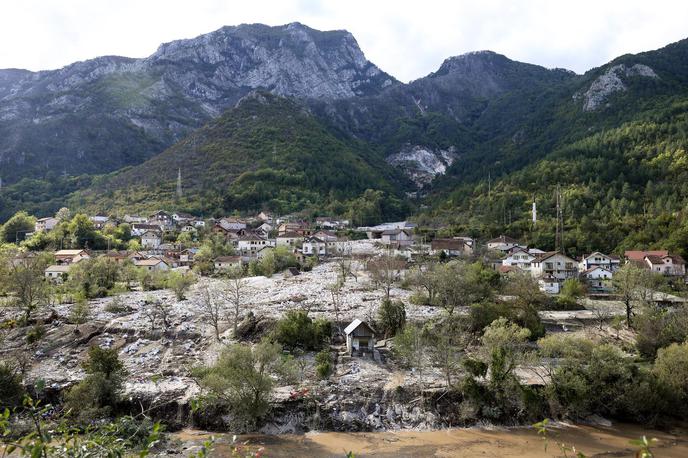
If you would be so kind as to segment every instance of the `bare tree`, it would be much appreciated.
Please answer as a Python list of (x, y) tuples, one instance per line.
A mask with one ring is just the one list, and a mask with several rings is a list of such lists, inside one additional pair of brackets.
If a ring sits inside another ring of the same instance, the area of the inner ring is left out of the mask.
[(390, 300), (390, 292), (392, 287), (399, 276), (401, 271), (406, 265), (406, 261), (390, 254), (383, 254), (385, 255), (369, 260), (367, 267), (375, 284), (382, 288), (385, 294), (385, 299)]
[(218, 341), (220, 340), (220, 336), (219, 325), (221, 320), (224, 315), (224, 301), (219, 300), (213, 296), (213, 294), (208, 285), (205, 285), (201, 291), (201, 309), (203, 316), (210, 323), (214, 330), (215, 336)]
[(233, 328), (234, 336), (236, 337), (239, 319), (249, 288), (246, 280), (243, 276), (243, 270), (239, 268), (235, 268), (230, 270), (228, 274), (229, 278), (224, 291), (224, 296), (232, 306), (230, 313), (233, 324)]
[(416, 287), (426, 292), (428, 297), (428, 303), (432, 305), (435, 301), (435, 297), (438, 289), (437, 278), (435, 274), (436, 262), (428, 262), (428, 263), (415, 267), (411, 275), (411, 281)]
[(14, 250), (9, 250), (3, 253), (4, 259), (0, 259), (0, 282), (3, 283), (4, 289), (12, 295), (12, 304), (24, 314), (23, 319), (26, 323), (30, 320), (32, 313), (47, 305), (50, 298), (50, 287), (44, 277), (44, 271), (48, 264), (48, 257), (43, 255), (30, 256)]
[(351, 246), (345, 246), (341, 251), (341, 255), (336, 262), (337, 266), (338, 274), (343, 283), (350, 276), (354, 278), (357, 282), (357, 277), (354, 273), (352, 269), (352, 250)]
[(333, 305), (337, 327), (339, 334), (342, 334), (341, 324), (340, 317), (341, 301), (342, 297), (342, 288), (344, 284), (342, 277), (338, 277), (336, 281), (332, 284), (327, 287), (330, 293)]
[(165, 332), (170, 326), (169, 317), (170, 306), (162, 301), (157, 299), (145, 299), (143, 313), (149, 320), (151, 324), (151, 331), (154, 332), (158, 323), (160, 320)]

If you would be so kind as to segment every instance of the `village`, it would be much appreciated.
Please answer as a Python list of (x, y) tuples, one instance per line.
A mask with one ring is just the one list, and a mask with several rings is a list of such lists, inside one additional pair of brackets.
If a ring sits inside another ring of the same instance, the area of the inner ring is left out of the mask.
[[(139, 241), (137, 250), (94, 252), (85, 247), (78, 249), (61, 249), (54, 252), (56, 263), (45, 270), (45, 277), (57, 283), (66, 279), (70, 268), (81, 260), (100, 255), (119, 261), (131, 260), (135, 266), (148, 270), (172, 270), (188, 271), (194, 268), (194, 257), (204, 237), (218, 236), (230, 243), (234, 250), (233, 254), (214, 257), (213, 262), (214, 271), (218, 273), (236, 267), (248, 266), (251, 261), (261, 259), (277, 247), (287, 247), (301, 266), (311, 259), (324, 260), (352, 253), (352, 240), (373, 240), (390, 255), (402, 258), (411, 263), (429, 256), (440, 256), (444, 259), (455, 258), (481, 258), (504, 276), (516, 272), (526, 272), (536, 279), (542, 291), (551, 294), (558, 294), (564, 281), (571, 278), (580, 279), (591, 293), (613, 293), (612, 282), (614, 274), (622, 265), (622, 257), (596, 252), (574, 259), (558, 251), (544, 251), (536, 247), (530, 247), (510, 237), (504, 235), (485, 241), (481, 246), (479, 241), (469, 237), (435, 238), (428, 242), (415, 234), (416, 224), (406, 221), (386, 223), (371, 227), (350, 228), (348, 220), (318, 216), (312, 221), (298, 220), (294, 217), (278, 218), (263, 212), (251, 218), (227, 217), (218, 219), (204, 220), (188, 214), (159, 211), (146, 217), (125, 215), (121, 221), (103, 215), (89, 216), (96, 230), (127, 224), (130, 228), (131, 240)], [(687, 281), (686, 262), (682, 257), (667, 250), (631, 250), (624, 252), (623, 263), (631, 263), (672, 280)], [(54, 217), (36, 219), (35, 233), (51, 231), (60, 221)], [(33, 233), (26, 233), (26, 237), (31, 237)]]
[[(298, 330), (295, 347), (283, 346), (299, 367), (297, 377), (277, 383), (270, 395), (271, 412), (260, 420), (259, 432), (270, 434), (297, 433), (312, 430), (364, 431), (398, 429), (429, 429), (483, 421), (484, 414), (464, 402), (441, 400), (459, 377), (467, 376), (458, 361), (480, 355), (480, 336), (463, 343), (461, 333), (476, 336), (494, 317), (508, 316), (539, 339), (561, 336), (626, 347), (635, 345), (636, 331), (625, 325), (630, 303), (634, 304), (633, 314), (641, 313), (641, 303), (668, 310), (685, 308), (686, 265), (682, 257), (664, 250), (626, 251), (622, 257), (596, 252), (574, 259), (558, 251), (546, 252), (504, 235), (483, 241), (464, 236), (430, 238), (412, 222), (402, 221), (352, 228), (347, 220), (325, 217), (311, 219), (276, 217), (264, 212), (250, 218), (200, 219), (187, 214), (158, 211), (146, 217), (70, 216), (70, 220), (101, 234), (125, 234), (126, 240), (99, 239), (100, 249), (92, 249), (93, 234), (82, 237), (80, 248), (71, 245), (78, 238), (60, 234), (39, 253), (26, 249), (31, 243), (69, 229), (55, 217), (38, 219), (6, 261), (12, 266), (27, 265), (42, 256), (50, 259), (41, 276), (52, 292), (48, 303), (23, 322), (13, 307), (0, 308), (3, 326), (1, 358), (19, 362), (26, 385), (43, 384), (54, 403), (88, 376), (83, 366), (91, 347), (115, 351), (125, 367), (124, 402), (145, 406), (173, 430), (193, 424), (208, 429), (233, 427), (227, 416), (211, 418), (192, 413), (190, 406), (206, 391), (193, 374), (196, 367), (214, 364), (231, 345), (257, 346), (291, 320), (306, 325), (325, 323), (332, 327), (321, 346), (300, 345)], [(519, 359), (513, 373), (521, 385), (540, 390), (551, 383), (559, 364), (556, 358), (533, 359)], [(418, 358), (413, 358), (414, 345), (401, 354), (405, 328), (438, 331), (457, 317), (472, 324), (447, 333), (447, 342), (431, 337)], [(632, 286), (650, 290), (626, 300), (614, 279), (627, 265), (663, 281)], [(107, 289), (94, 289), (94, 279), (85, 278), (85, 270), (94, 269), (97, 261), (119, 269)], [(471, 281), (485, 283), (480, 294), (463, 292), (473, 288)], [(465, 356), (440, 356), (440, 348), (448, 348)], [(402, 316), (389, 322), (389, 309)], [(170, 279), (186, 279), (178, 289)], [(571, 285), (580, 286), (580, 292), (572, 296)], [(150, 277), (166, 278), (156, 286)]]

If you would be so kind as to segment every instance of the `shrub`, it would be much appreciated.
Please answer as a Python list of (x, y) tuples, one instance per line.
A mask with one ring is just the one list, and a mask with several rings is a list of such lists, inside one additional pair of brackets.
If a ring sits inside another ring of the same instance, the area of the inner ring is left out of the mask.
[(684, 414), (688, 409), (688, 390), (688, 342), (679, 345), (675, 343), (658, 351), (657, 358), (654, 365), (653, 371), (656, 375), (660, 383), (667, 387), (674, 395), (678, 405), (684, 406)]
[(83, 295), (79, 295), (75, 301), (72, 305), (70, 310), (69, 321), (75, 324), (82, 324), (86, 322), (90, 314), (90, 306), (88, 301)]
[(114, 297), (105, 307), (105, 311), (109, 313), (117, 314), (124, 313), (130, 311), (130, 308), (125, 305), (119, 297)]
[(185, 300), (185, 293), (189, 288), (195, 282), (195, 278), (190, 274), (185, 274), (175, 271), (173, 271), (168, 274), (166, 281), (167, 287), (173, 290), (178, 301)]
[(87, 360), (82, 365), (87, 374), (86, 378), (70, 389), (65, 396), (65, 406), (79, 421), (89, 422), (94, 419), (108, 415), (115, 404), (119, 401), (123, 386), (124, 377), (126, 372), (122, 363), (119, 359), (115, 349), (103, 349), (98, 346), (90, 347)]
[(649, 308), (639, 315), (634, 320), (634, 326), (637, 331), (636, 347), (643, 357), (654, 358), (660, 348), (666, 347), (673, 343), (680, 343), (684, 341), (688, 338), (688, 307), (684, 306), (679, 308), (669, 309)]
[(320, 379), (327, 379), (332, 372), (332, 357), (328, 349), (324, 349), (317, 353), (315, 358), (316, 364), (316, 373)]
[(291, 350), (298, 348), (305, 350), (320, 350), (330, 339), (332, 330), (330, 321), (323, 319), (312, 320), (305, 311), (301, 310), (297, 311), (293, 310), (288, 312), (277, 324), (274, 336), (277, 341), (287, 348)]
[(490, 301), (471, 305), (469, 316), (469, 327), (472, 332), (480, 333), (495, 320), (501, 318), (505, 318), (529, 330), (531, 340), (534, 340), (545, 335), (545, 329), (540, 319), (535, 306), (531, 305), (515, 306), (505, 303), (500, 302), (494, 303)]
[(377, 323), (378, 330), (384, 333), (385, 338), (394, 336), (398, 331), (402, 329), (406, 321), (406, 313), (404, 305), (401, 301), (393, 301), (384, 299), (378, 311)]
[(29, 329), (26, 335), (26, 340), (28, 344), (32, 344), (37, 342), (41, 340), (45, 334), (45, 328), (40, 322)]
[(17, 370), (5, 362), (0, 362), (0, 409), (10, 408), (11, 409), (20, 405), (23, 396), (25, 392), (23, 387), (22, 382)]
[(208, 395), (208, 401), (216, 406), (218, 401), (227, 405), (230, 409), (233, 422), (232, 426), (243, 429), (254, 429), (258, 420), (265, 416), (270, 407), (270, 397), (277, 378), (289, 378), (293, 371), (292, 360), (283, 357), (280, 345), (263, 340), (261, 343), (252, 348), (248, 345), (236, 344), (224, 348), (217, 361), (211, 366), (193, 369), (193, 376)]

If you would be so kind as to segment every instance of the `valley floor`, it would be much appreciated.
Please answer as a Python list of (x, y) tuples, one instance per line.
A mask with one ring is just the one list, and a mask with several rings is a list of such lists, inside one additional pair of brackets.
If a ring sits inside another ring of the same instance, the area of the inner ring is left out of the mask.
[[(640, 425), (616, 424), (611, 427), (604, 427), (564, 425), (550, 430), (547, 446), (541, 436), (532, 428), (457, 428), (429, 431), (405, 431), (362, 433), (320, 432), (300, 435), (258, 436), (254, 435), (237, 437), (239, 443), (247, 442), (251, 448), (263, 448), (266, 456), (277, 456), (285, 458), (318, 457), (344, 457), (350, 450), (358, 457), (444, 457), (531, 458), (564, 456), (559, 443), (575, 448), (576, 452), (567, 451), (569, 457), (580, 451), (589, 457), (598, 456), (633, 457), (636, 449), (629, 442), (644, 435), (657, 440), (652, 448), (656, 457), (677, 458), (688, 456), (688, 431), (682, 429), (666, 432), (645, 429)], [(171, 456), (180, 451), (188, 453), (198, 448), (200, 443), (209, 438), (211, 434), (196, 430), (184, 430), (174, 434), (167, 450), (158, 456)], [(215, 449), (219, 456), (229, 455), (232, 437), (227, 435), (215, 436), (216, 444)]]

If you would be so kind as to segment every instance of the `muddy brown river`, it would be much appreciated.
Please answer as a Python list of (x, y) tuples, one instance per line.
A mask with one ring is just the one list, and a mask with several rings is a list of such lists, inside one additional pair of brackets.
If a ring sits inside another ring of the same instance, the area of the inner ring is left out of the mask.
[[(644, 435), (658, 440), (651, 447), (655, 457), (688, 458), (688, 431), (684, 429), (663, 432), (644, 428), (637, 425), (617, 424), (611, 427), (571, 426), (551, 428), (546, 448), (543, 439), (531, 428), (502, 428), (488, 429), (474, 428), (431, 431), (410, 431), (359, 433), (322, 432), (299, 435), (262, 436), (258, 435), (239, 436), (240, 443), (246, 441), (255, 449), (262, 446), (265, 457), (345, 457), (347, 452), (352, 451), (356, 457), (493, 457), (497, 458), (544, 457), (560, 457), (565, 456), (559, 444), (563, 444), (583, 453), (588, 457), (634, 457), (636, 449), (629, 442)], [(209, 433), (193, 430), (184, 430), (173, 435), (189, 446), (200, 443), (209, 437)], [(229, 442), (232, 437), (219, 434), (213, 456), (231, 456)], [(577, 455), (568, 450), (568, 457)]]

